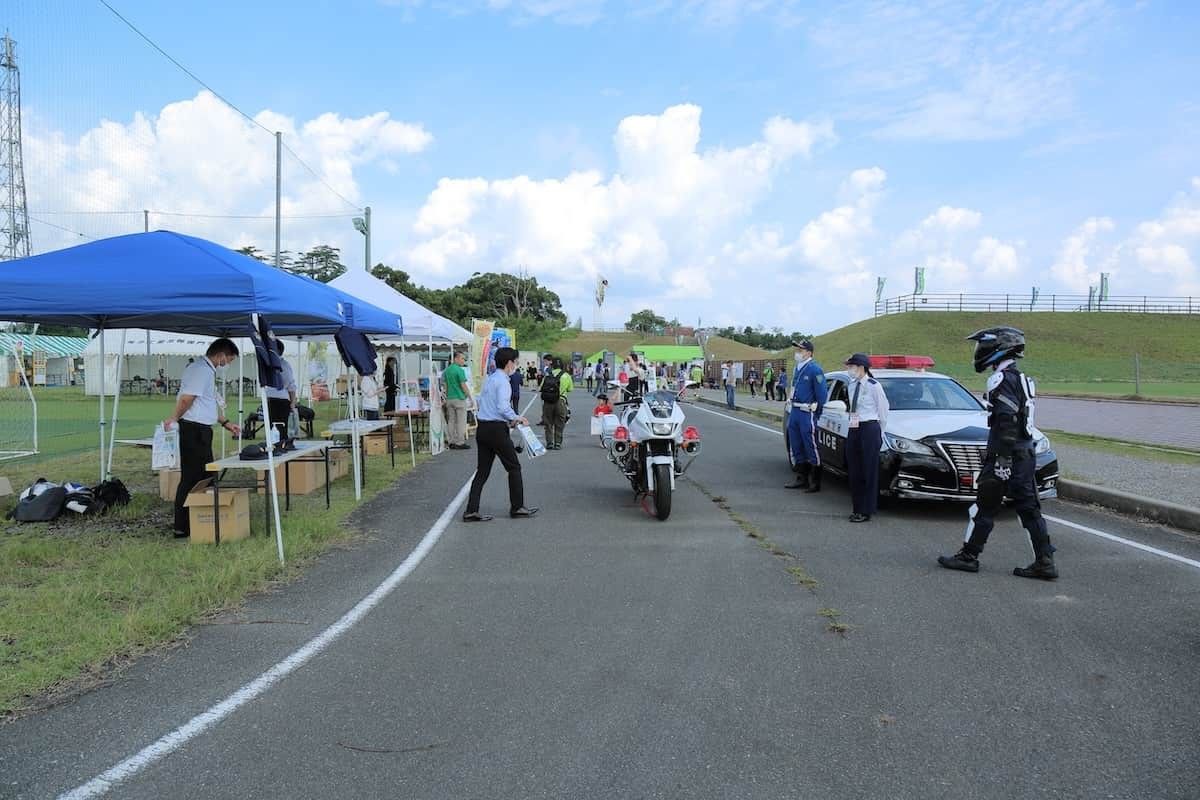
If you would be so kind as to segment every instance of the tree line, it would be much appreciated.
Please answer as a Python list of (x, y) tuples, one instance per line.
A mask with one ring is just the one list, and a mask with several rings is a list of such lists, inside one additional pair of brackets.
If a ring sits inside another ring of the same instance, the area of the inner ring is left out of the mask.
[[(559, 296), (523, 269), (516, 274), (485, 272), (476, 272), (464, 283), (443, 289), (432, 289), (416, 284), (405, 270), (378, 263), (370, 270), (372, 275), (426, 308), (469, 329), (472, 319), (495, 319), (497, 326), (515, 331), (518, 346), (558, 339), (567, 322)], [(340, 248), (320, 245), (302, 253), (281, 252), (280, 268), (292, 273), (305, 275), (325, 284), (347, 271), (340, 259)], [(273, 263), (273, 257), (250, 245), (237, 251), (267, 263)]]

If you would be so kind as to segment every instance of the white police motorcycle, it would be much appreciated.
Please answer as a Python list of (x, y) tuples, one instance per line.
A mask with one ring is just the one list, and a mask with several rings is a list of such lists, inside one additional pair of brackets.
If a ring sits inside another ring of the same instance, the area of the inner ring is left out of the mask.
[[(700, 434), (694, 426), (685, 425), (686, 420), (675, 393), (663, 390), (650, 390), (643, 396), (635, 396), (617, 404), (617, 413), (607, 415), (601, 420), (600, 443), (607, 449), (610, 461), (616, 465), (630, 482), (636, 499), (653, 495), (658, 520), (666, 520), (670, 515), (675, 478), (683, 474), (700, 451)], [(680, 459), (685, 456), (688, 461), (684, 465)]]

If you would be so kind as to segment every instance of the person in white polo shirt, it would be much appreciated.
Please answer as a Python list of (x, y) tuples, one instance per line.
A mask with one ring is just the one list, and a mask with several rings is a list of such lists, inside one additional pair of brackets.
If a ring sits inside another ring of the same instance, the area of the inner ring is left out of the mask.
[(209, 345), (205, 357), (191, 363), (184, 369), (173, 415), (164, 421), (165, 430), (178, 424), (181, 476), (174, 507), (174, 534), (177, 539), (190, 536), (189, 514), (184, 505), (188, 494), (196, 484), (206, 477), (206, 465), (213, 460), (212, 445), (214, 423), (219, 424), (235, 436), (240, 436), (240, 427), (224, 415), (224, 398), (218, 394), (216, 387), (216, 369), (227, 366), (240, 354), (236, 344), (228, 338), (218, 338)]

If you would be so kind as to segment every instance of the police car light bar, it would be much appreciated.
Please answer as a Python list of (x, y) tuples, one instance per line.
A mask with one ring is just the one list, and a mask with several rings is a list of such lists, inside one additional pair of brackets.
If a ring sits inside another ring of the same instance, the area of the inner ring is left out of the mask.
[(921, 370), (934, 367), (935, 363), (931, 357), (911, 355), (873, 355), (869, 357), (872, 368), (885, 369), (912, 369)]

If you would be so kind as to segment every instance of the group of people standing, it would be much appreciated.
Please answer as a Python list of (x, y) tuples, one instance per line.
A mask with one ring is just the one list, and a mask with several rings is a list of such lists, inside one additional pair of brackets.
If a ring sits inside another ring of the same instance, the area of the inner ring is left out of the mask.
[[(882, 386), (871, 373), (869, 357), (859, 353), (851, 356), (843, 362), (849, 381), (849, 429), (847, 434), (845, 457), (852, 499), (852, 512), (848, 521), (855, 523), (868, 522), (877, 511), (879, 458), (882, 434), (890, 407)], [(795, 478), (785, 487), (815, 493), (821, 490), (822, 469), (817, 441), (820, 417), (828, 400), (825, 372), (814, 359), (814, 345), (809, 339), (793, 342), (795, 366), (791, 382), (792, 390), (788, 421), (788, 436)]]

